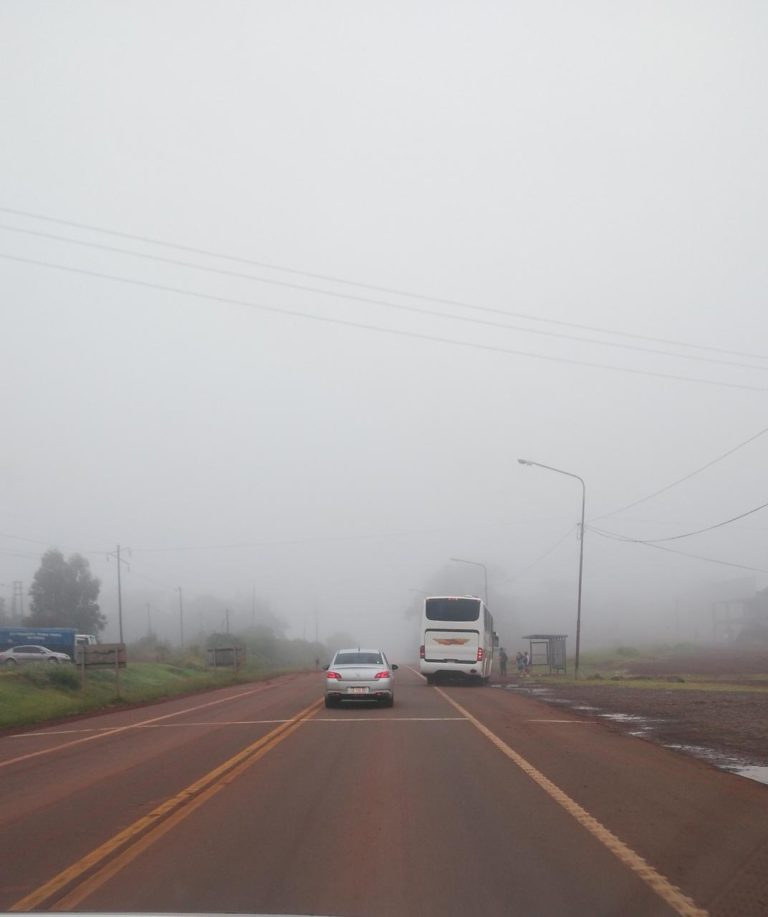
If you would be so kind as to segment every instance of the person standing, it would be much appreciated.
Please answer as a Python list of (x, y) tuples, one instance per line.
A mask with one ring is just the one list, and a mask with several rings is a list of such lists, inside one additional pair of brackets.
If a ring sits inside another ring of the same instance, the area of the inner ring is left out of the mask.
[(508, 656), (505, 649), (502, 646), (499, 653), (500, 668), (500, 672), (501, 676), (507, 676), (507, 668)]

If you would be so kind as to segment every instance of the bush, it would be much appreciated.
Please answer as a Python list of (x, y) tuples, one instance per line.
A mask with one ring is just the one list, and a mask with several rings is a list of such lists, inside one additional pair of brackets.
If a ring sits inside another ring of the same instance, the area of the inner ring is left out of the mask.
[(77, 669), (73, 665), (65, 664), (35, 663), (22, 668), (20, 673), (27, 681), (40, 688), (52, 687), (67, 690), (79, 690), (81, 686), (80, 676)]
[(629, 646), (619, 646), (616, 651), (617, 655), (628, 658), (634, 658), (639, 656), (640, 652), (637, 648)]

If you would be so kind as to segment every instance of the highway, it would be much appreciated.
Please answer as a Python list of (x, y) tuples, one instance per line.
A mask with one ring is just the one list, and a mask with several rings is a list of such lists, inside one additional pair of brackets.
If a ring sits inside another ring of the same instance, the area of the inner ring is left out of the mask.
[(239, 686), (0, 738), (0, 909), (5, 911), (238, 912), (261, 914), (388, 915), (697, 915), (765, 915), (768, 911), (768, 788), (502, 688), (430, 687), (405, 664), (398, 673), (396, 705), (388, 710), (365, 705), (326, 710), (321, 703), (322, 672), (287, 676), (265, 683)]

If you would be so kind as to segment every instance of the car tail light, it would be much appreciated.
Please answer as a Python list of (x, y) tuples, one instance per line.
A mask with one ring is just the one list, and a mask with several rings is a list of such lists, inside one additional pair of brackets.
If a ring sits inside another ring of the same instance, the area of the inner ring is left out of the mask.
[(423, 659), (425, 658), (425, 646), (421, 644), (419, 651), (420, 658)]
[(389, 678), (391, 677), (391, 673), (387, 670), (383, 670), (375, 674), (374, 679), (378, 679)]
[(482, 647), (478, 647), (476, 661), (478, 662), (482, 662), (484, 657), (484, 650)]
[(330, 679), (341, 680), (341, 675), (338, 673), (334, 671), (328, 671), (325, 678)]

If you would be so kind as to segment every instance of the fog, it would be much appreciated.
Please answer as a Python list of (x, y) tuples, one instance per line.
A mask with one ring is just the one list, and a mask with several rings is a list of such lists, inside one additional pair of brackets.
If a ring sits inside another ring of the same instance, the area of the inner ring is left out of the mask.
[[(100, 579), (108, 639), (117, 638), (116, 547), (123, 553), (123, 623), (129, 642), (154, 629), (173, 643), (180, 639), (179, 586), (186, 640), (223, 628), (227, 609), (234, 630), (272, 614), (291, 636), (325, 640), (340, 632), (406, 660), (417, 656), (419, 602), (424, 593), (483, 594), (483, 569), (452, 556), (487, 565), (489, 603), (504, 645), (519, 648), (529, 632), (575, 633), (581, 486), (574, 478), (517, 463), (521, 457), (578, 475), (586, 484), (582, 642), (585, 649), (624, 641), (671, 642), (712, 638), (712, 601), (746, 596), (768, 583), (766, 511), (659, 547), (611, 538), (662, 539), (715, 525), (766, 503), (768, 356), (765, 297), (767, 10), (761, 3), (467, 3), (269, 2), (51, 3), (11, 0), (0, 7), (0, 186), (2, 435), (0, 464), (0, 589), (10, 607), (14, 581), (27, 590), (45, 549), (83, 553)], [(732, 454), (650, 499), (644, 499), (733, 450)]]

